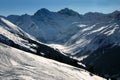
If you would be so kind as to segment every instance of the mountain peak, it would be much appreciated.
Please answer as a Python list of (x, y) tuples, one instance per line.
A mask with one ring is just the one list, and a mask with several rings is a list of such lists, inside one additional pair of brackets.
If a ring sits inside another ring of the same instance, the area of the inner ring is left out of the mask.
[(120, 13), (120, 11), (116, 10), (113, 12), (111, 13)]
[(27, 14), (23, 14), (23, 15), (20, 16), (22, 17), (24, 17), (27, 18), (31, 16)]
[(110, 14), (110, 15), (115, 16), (119, 14), (120, 14), (120, 11), (117, 10), (111, 13)]
[(119, 18), (120, 14), (120, 11), (117, 10), (113, 12), (108, 14), (108, 17), (111, 18), (119, 19), (120, 17)]
[(84, 16), (87, 15), (105, 15), (103, 13), (95, 12), (87, 12), (89, 13), (85, 13)]
[(49, 10), (45, 8), (42, 8), (38, 11), (49, 12), (51, 12)]
[(112, 11), (111, 16), (112, 16), (118, 21), (120, 21), (120, 11), (117, 10), (113, 12)]
[(58, 12), (58, 13), (67, 15), (71, 16), (80, 15), (80, 14), (76, 12), (71, 9), (67, 8), (65, 8), (59, 11)]
[(45, 8), (41, 8), (41, 9), (37, 11), (34, 15), (38, 15), (45, 14), (49, 14), (51, 12), (49, 10)]

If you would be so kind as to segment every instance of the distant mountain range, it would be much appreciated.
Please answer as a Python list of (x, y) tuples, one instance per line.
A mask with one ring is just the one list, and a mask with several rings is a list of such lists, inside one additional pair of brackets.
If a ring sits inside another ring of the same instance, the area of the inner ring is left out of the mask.
[[(54, 53), (51, 58), (55, 59), (55, 60), (59, 59), (58, 61), (62, 58), (63, 60), (62, 62), (74, 65), (71, 60), (73, 57), (73, 60), (78, 60), (84, 64), (85, 64), (87, 69), (92, 72), (96, 74), (98, 74), (107, 78), (108, 77), (115, 78), (119, 78), (120, 74), (120, 63), (119, 65), (120, 60), (119, 58), (120, 52), (119, 47), (120, 49), (120, 35), (119, 37), (120, 31), (120, 11), (115, 11), (111, 13), (107, 14), (100, 13), (96, 12), (89, 12), (83, 15), (82, 15), (78, 13), (73, 10), (66, 8), (61, 10), (57, 12), (52, 12), (44, 8), (38, 10), (34, 15), (30, 15), (26, 14), (22, 15), (10, 15), (6, 17), (1, 18), (0, 21), (1, 19), (0, 25), (5, 26), (5, 28), (1, 27), (1, 31), (0, 40), (3, 43), (8, 44), (14, 47), (14, 45), (18, 45), (20, 46), (16, 48), (29, 52), (37, 53), (35, 52), (41, 51), (41, 55), (43, 56), (43, 55), (50, 58), (51, 53)], [(8, 27), (11, 26), (19, 26), (15, 28)], [(62, 56), (60, 59), (59, 56)], [(10, 44), (10, 40), (12, 44)], [(67, 61), (65, 61), (65, 57)], [(10, 22), (7, 21), (9, 20)], [(3, 32), (8, 32), (6, 33)], [(18, 38), (15, 37), (17, 36)], [(42, 45), (40, 46), (37, 45)]]

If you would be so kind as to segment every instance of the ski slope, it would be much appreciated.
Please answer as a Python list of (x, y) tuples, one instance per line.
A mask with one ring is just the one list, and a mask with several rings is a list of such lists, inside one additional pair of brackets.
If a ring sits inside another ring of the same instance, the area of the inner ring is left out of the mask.
[(9, 46), (3, 45), (5, 44), (0, 43), (0, 80), (104, 80), (104, 79), (99, 77), (84, 70), (71, 66), (48, 59), (42, 57), (29, 53), (13, 48)]

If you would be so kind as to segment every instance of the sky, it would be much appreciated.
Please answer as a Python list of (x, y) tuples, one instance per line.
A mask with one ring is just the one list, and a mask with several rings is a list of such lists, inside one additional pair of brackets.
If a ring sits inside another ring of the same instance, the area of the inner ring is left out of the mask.
[(116, 10), (119, 10), (120, 12), (120, 0), (0, 0), (0, 15), (6, 16), (15, 14), (17, 15), (26, 14), (26, 13), (30, 15), (32, 15), (38, 10), (42, 8), (46, 8), (50, 10), (51, 11), (58, 11), (64, 8), (69, 8), (74, 10), (80, 13), (80, 14), (84, 14), (88, 12), (95, 12), (110, 13)]

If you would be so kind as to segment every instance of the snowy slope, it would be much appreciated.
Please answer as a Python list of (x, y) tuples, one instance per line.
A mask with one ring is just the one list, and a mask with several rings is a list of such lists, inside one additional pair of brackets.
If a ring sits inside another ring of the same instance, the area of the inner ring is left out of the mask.
[(0, 43), (0, 79), (3, 80), (14, 80), (12, 79), (17, 80), (15, 79), (20, 80), (104, 80), (104, 79), (97, 76), (81, 69), (64, 64), (51, 60), (38, 56), (16, 49), (9, 46), (3, 45), (5, 44)]
[(35, 44), (31, 43), (29, 43), (28, 39), (35, 40), (36, 42), (35, 38), (34, 38), (26, 33), (17, 26), (7, 20), (3, 18), (0, 18), (0, 42), (2, 42), (8, 45), (12, 45), (11, 46), (19, 48), (24, 50), (24, 48), (27, 52), (28, 51), (36, 52), (37, 51), (33, 48), (37, 47)]
[[(96, 24), (96, 21), (94, 24), (90, 24), (83, 27), (82, 28), (78, 33), (71, 37), (72, 38), (68, 40), (66, 44), (67, 48), (66, 47), (65, 52), (72, 53), (74, 53), (73, 56), (74, 54), (79, 57), (83, 55), (89, 55), (87, 54), (91, 53), (99, 48), (101, 48), (111, 44), (114, 44), (119, 45), (120, 41), (119, 38), (120, 40), (120, 35), (119, 37), (120, 31), (120, 19), (119, 21), (120, 17), (119, 19), (120, 15), (120, 12), (118, 12), (118, 13), (113, 16), (111, 16), (115, 13), (112, 13), (108, 15), (101, 20), (100, 19), (98, 23), (98, 20)], [(109, 17), (110, 16), (112, 17)]]

